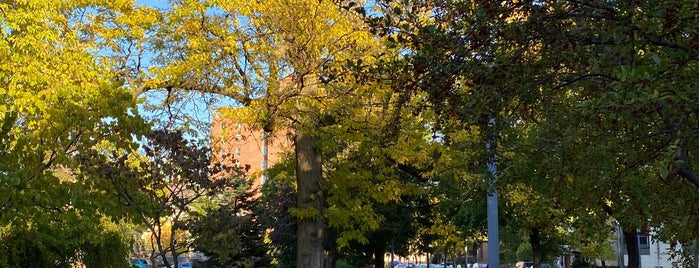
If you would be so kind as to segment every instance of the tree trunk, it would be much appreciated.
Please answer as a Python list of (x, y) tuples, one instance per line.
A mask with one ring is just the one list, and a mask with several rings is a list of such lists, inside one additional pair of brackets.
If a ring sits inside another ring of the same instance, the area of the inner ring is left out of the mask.
[(374, 257), (375, 255), (374, 262), (374, 267), (377, 268), (385, 268), (384, 254), (385, 250), (380, 247), (376, 246), (374, 250)]
[(540, 268), (541, 266), (542, 256), (540, 234), (540, 230), (537, 228), (531, 228), (530, 231), (531, 231), (530, 236), (530, 242), (532, 249), (532, 260), (534, 268)]
[(321, 173), (321, 152), (317, 149), (318, 137), (307, 134), (300, 130), (296, 134), (295, 147), (297, 167), (296, 168), (297, 190), (298, 195), (297, 202), (297, 208), (302, 211), (310, 210), (314, 210), (318, 213), (311, 217), (298, 217), (297, 260), (296, 267), (313, 268), (322, 268), (324, 264), (324, 258), (323, 237), (324, 233), (323, 210), (324, 198), (320, 189)]
[(337, 259), (333, 253), (329, 253), (328, 256), (325, 257), (325, 265), (324, 267), (328, 268), (332, 268), (336, 267)]
[(623, 230), (624, 242), (625, 240), (627, 250), (628, 262), (627, 268), (640, 268), (639, 258), (638, 237), (635, 229), (632, 229), (632, 231)]

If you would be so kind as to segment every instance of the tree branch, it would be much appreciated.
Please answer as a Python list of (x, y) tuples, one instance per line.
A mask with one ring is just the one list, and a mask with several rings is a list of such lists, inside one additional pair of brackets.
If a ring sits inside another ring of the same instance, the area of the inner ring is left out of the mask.
[(677, 173), (681, 176), (686, 179), (693, 184), (699, 189), (699, 177), (691, 166), (689, 161), (689, 157), (686, 149), (680, 147), (680, 155), (679, 160), (681, 160), (681, 163), (677, 169)]

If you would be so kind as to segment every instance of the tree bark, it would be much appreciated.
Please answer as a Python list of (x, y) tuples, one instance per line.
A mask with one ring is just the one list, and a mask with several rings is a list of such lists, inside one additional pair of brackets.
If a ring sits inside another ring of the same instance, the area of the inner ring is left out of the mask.
[(627, 250), (628, 262), (627, 268), (639, 268), (639, 257), (638, 238), (635, 228), (631, 231), (623, 230), (624, 242), (625, 240)]
[(386, 267), (385, 264), (386, 266), (384, 259), (384, 254), (385, 250), (380, 247), (376, 247), (375, 249), (374, 247), (374, 268), (382, 268)]
[(297, 202), (297, 208), (301, 210), (314, 209), (317, 213), (311, 217), (299, 217), (298, 221), (297, 260), (296, 267), (313, 268), (322, 268), (324, 264), (324, 258), (323, 237), (324, 233), (323, 210), (324, 198), (320, 188), (320, 184), (322, 171), (321, 166), (322, 159), (321, 152), (317, 149), (318, 137), (305, 133), (302, 131), (297, 131), (295, 139), (295, 147), (297, 167), (296, 166), (297, 191), (298, 195)]
[(532, 260), (534, 268), (540, 268), (541, 266), (542, 256), (540, 234), (540, 230), (537, 228), (531, 228), (530, 231), (531, 231), (530, 236), (530, 242), (532, 249)]

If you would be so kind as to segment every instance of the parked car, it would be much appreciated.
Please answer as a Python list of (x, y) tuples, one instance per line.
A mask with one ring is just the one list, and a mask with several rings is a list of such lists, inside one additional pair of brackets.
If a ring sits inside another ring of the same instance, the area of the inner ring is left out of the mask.
[(192, 268), (192, 264), (189, 262), (179, 262), (178, 264), (178, 268)]
[(146, 260), (142, 258), (133, 258), (135, 259), (130, 259), (129, 262), (131, 266), (131, 267), (138, 268), (148, 268), (148, 264)]

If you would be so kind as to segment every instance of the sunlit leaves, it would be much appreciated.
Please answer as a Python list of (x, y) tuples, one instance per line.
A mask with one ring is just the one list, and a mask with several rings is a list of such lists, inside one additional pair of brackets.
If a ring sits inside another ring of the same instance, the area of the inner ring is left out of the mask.
[[(65, 236), (65, 251), (47, 247), (37, 249), (58, 261), (69, 263), (79, 260), (78, 251), (87, 246), (87, 237), (76, 236), (75, 233), (100, 233), (100, 219), (104, 216), (114, 216), (120, 213), (102, 185), (81, 174), (75, 156), (79, 152), (99, 147), (124, 148), (130, 146), (131, 134), (137, 134), (139, 128), (146, 126), (138, 119), (131, 93), (114, 80), (111, 66), (101, 65), (94, 52), (94, 45), (80, 34), (76, 15), (90, 8), (127, 8), (131, 2), (117, 1), (13, 1), (1, 3), (0, 38), (0, 67), (0, 119), (3, 123), (0, 138), (3, 144), (0, 154), (0, 222), (8, 231), (3, 233), (2, 240), (22, 231), (46, 240), (46, 244), (54, 243), (46, 236), (53, 232), (56, 237)], [(34, 229), (30, 226), (53, 226), (45, 229)], [(106, 247), (122, 247), (120, 243), (113, 243)]]

